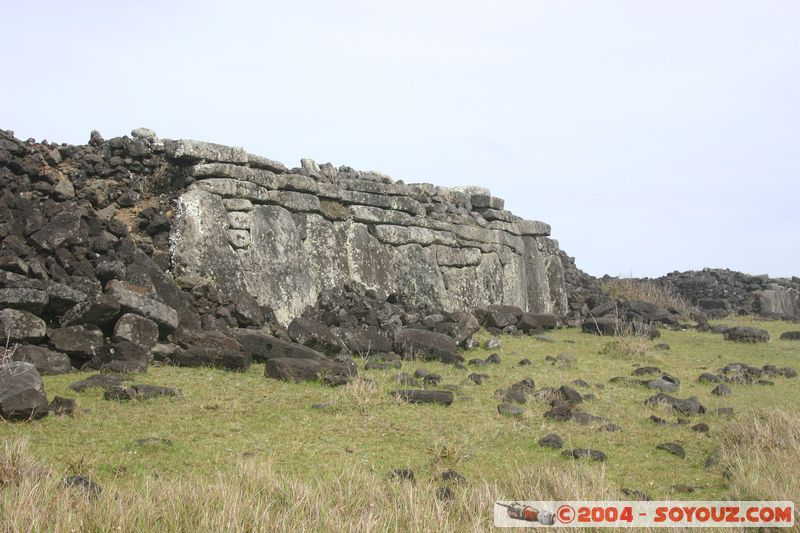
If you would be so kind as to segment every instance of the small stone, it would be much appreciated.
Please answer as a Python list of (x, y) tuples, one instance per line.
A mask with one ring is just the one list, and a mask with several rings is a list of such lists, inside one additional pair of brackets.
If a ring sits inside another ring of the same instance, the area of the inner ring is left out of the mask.
[(512, 404), (508, 403), (502, 403), (497, 406), (498, 413), (502, 415), (511, 416), (521, 416), (524, 412), (522, 408), (517, 405)]
[(538, 443), (539, 446), (557, 449), (561, 449), (564, 443), (562, 437), (556, 434), (549, 434), (539, 440)]
[(529, 359), (525, 358), (521, 360), (518, 363), (519, 366), (528, 366), (532, 365), (532, 363)]
[(497, 353), (493, 353), (486, 359), (487, 363), (494, 364), (499, 364), (501, 363), (501, 359)]
[(656, 449), (658, 450), (662, 450), (666, 451), (683, 459), (685, 459), (686, 455), (684, 448), (680, 444), (672, 442), (665, 443), (657, 444)]
[(471, 373), (470, 375), (469, 373), (468, 379), (477, 385), (481, 385), (486, 378), (490, 377), (486, 374), (475, 373)]
[(59, 396), (55, 396), (48, 406), (49, 411), (55, 415), (68, 416), (72, 416), (76, 407), (76, 402), (74, 399), (64, 398)]
[(633, 376), (641, 376), (651, 374), (659, 374), (662, 372), (660, 368), (651, 366), (646, 366), (644, 367), (640, 367), (634, 370), (632, 373)]
[(606, 460), (606, 454), (603, 452), (598, 450), (579, 448), (575, 448), (577, 449), (565, 450), (562, 454), (563, 456), (568, 457), (575, 459), (580, 459), (584, 458), (592, 460), (601, 462)]
[(454, 483), (465, 483), (466, 479), (463, 475), (456, 471), (451, 469), (449, 469), (442, 472), (441, 477), (444, 481)]
[(705, 423), (699, 423), (694, 425), (689, 429), (691, 429), (696, 432), (705, 433), (706, 433), (710, 430), (709, 426)]
[(391, 470), (388, 475), (390, 479), (403, 480), (414, 482), (415, 480), (415, 474), (413, 470), (408, 468), (399, 468)]
[(732, 390), (728, 385), (724, 383), (720, 383), (710, 392), (717, 396), (728, 396), (732, 394)]
[(113, 386), (106, 389), (103, 397), (107, 400), (131, 400), (135, 398), (136, 394), (134, 390), (130, 388), (122, 386)]

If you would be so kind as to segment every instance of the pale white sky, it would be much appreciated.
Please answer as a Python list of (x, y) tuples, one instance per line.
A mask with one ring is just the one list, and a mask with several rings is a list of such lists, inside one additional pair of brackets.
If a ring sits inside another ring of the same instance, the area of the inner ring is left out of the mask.
[(301, 157), (381, 171), (408, 182), (487, 186), (518, 215), (551, 223), (554, 236), (583, 269), (593, 274), (660, 275), (673, 270), (725, 267), (757, 274), (800, 275), (800, 211), (797, 204), (800, 161), (800, 2), (792, 0), (546, 1), (263, 1), (15, 2), (4, 0), (0, 27), (5, 43), (0, 100), (0, 128), (15, 130), (17, 137), (83, 144), (94, 127), (110, 138), (140, 126), (153, 127), (162, 138), (195, 138), (240, 146), (296, 167)]

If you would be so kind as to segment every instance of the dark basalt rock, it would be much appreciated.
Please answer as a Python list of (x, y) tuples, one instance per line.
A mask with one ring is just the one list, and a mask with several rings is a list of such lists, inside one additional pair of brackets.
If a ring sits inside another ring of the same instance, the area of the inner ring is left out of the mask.
[(48, 414), (48, 405), (44, 385), (37, 370), (31, 363), (13, 361), (0, 366), (0, 418), (8, 420), (17, 420), (41, 418)]
[(770, 337), (768, 332), (764, 329), (749, 327), (740, 327), (728, 328), (724, 333), (724, 339), (727, 340), (746, 343), (753, 343), (768, 342)]
[(274, 358), (268, 360), (265, 367), (265, 376), (286, 381), (294, 382), (323, 380), (325, 378), (332, 378), (328, 384), (343, 384), (357, 376), (357, 367), (352, 361), (348, 363), (323, 360), (300, 358)]
[(41, 375), (55, 375), (67, 373), (74, 371), (69, 357), (65, 354), (47, 349), (42, 347), (29, 345), (17, 346), (12, 355), (12, 361), (25, 361), (33, 364)]
[(561, 455), (577, 460), (578, 459), (588, 459), (601, 462), (605, 461), (607, 457), (604, 452), (597, 450), (581, 448), (574, 448), (576, 449), (566, 450)]
[(666, 451), (683, 459), (685, 459), (686, 455), (685, 451), (682, 445), (672, 442), (665, 443), (657, 444), (656, 449)]
[(394, 347), (396, 352), (406, 359), (412, 359), (417, 358), (438, 360), (445, 363), (463, 362), (463, 358), (457, 354), (457, 345), (453, 339), (443, 334), (422, 330), (405, 328), (399, 331), (395, 338)]
[(186, 349), (178, 349), (170, 358), (171, 362), (176, 366), (189, 367), (211, 367), (237, 371), (246, 371), (250, 366), (252, 362), (252, 356), (247, 352), (242, 351), (222, 350), (215, 348), (206, 348), (198, 346), (193, 346)]
[(409, 403), (421, 404), (426, 403), (438, 404), (447, 406), (451, 405), (454, 399), (453, 393), (449, 391), (425, 390), (404, 389), (402, 390), (391, 391), (389, 394), (394, 397)]
[(539, 446), (557, 449), (561, 449), (564, 443), (562, 437), (556, 434), (549, 434), (539, 440), (538, 443)]
[(324, 354), (303, 345), (278, 338), (257, 330), (238, 329), (233, 331), (233, 334), (240, 344), (242, 349), (250, 353), (255, 361), (264, 362), (276, 358), (292, 358), (321, 360), (325, 359)]

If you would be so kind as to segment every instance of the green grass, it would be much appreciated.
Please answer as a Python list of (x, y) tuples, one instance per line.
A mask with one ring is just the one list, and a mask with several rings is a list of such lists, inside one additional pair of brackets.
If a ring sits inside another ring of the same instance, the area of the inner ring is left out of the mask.
[[(537, 440), (551, 431), (564, 437), (566, 447), (586, 447), (604, 450), (609, 457), (604, 464), (585, 463), (584, 468), (599, 471), (612, 486), (639, 489), (656, 499), (678, 498), (671, 486), (680, 483), (696, 486), (696, 492), (680, 497), (711, 500), (728, 496), (730, 488), (719, 470), (702, 468), (707, 456), (718, 447), (717, 436), (732, 421), (709, 413), (692, 418), (684, 427), (656, 426), (646, 419), (654, 413), (674, 423), (677, 417), (664, 409), (644, 407), (644, 400), (655, 393), (643, 387), (607, 383), (612, 376), (629, 376), (636, 363), (654, 365), (683, 380), (677, 397), (697, 396), (708, 409), (731, 405), (739, 413), (751, 408), (776, 406), (800, 414), (800, 380), (775, 377), (775, 386), (732, 385), (733, 395), (722, 399), (709, 394), (714, 385), (697, 383), (697, 376), (704, 371), (714, 371), (731, 362), (800, 367), (800, 342), (778, 340), (780, 333), (799, 326), (780, 322), (753, 322), (749, 317), (723, 320), (729, 325), (755, 325), (769, 330), (773, 339), (768, 344), (748, 345), (724, 341), (721, 335), (692, 331), (663, 331), (662, 338), (650, 343), (666, 342), (672, 346), (668, 352), (653, 350), (639, 360), (610, 353), (598, 354), (610, 340), (566, 328), (549, 334), (556, 342), (549, 343), (526, 337), (502, 336), (503, 346), (496, 350), (476, 349), (464, 354), (467, 359), (498, 352), (503, 363), (466, 371), (433, 362), (404, 362), (402, 371), (411, 373), (420, 366), (443, 376), (443, 383), (463, 386), (450, 407), (403, 404), (389, 397), (397, 370), (360, 372), (378, 383), (374, 390), (359, 384), (335, 389), (317, 384), (292, 384), (264, 378), (261, 364), (242, 374), (216, 370), (152, 367), (144, 374), (132, 376), (135, 381), (177, 387), (183, 391), (182, 397), (125, 402), (105, 401), (99, 388), (76, 394), (67, 386), (89, 373), (45, 377), (47, 394), (77, 398), (78, 409), (74, 417), (48, 417), (40, 421), (17, 423), (0, 422), (0, 440), (26, 437), (31, 455), (57, 472), (89, 474), (105, 487), (134, 488), (151, 479), (177, 479), (188, 475), (206, 477), (235, 469), (244, 460), (265, 459), (274, 471), (303, 481), (339, 478), (345, 473), (384, 476), (391, 468), (412, 467), (422, 483), (432, 482), (445, 468), (454, 468), (471, 480), (497, 484), (519, 470), (572, 468), (558, 451), (538, 447)], [(588, 381), (597, 399), (580, 404), (583, 411), (608, 418), (623, 428), (621, 433), (600, 433), (594, 427), (544, 420), (547, 403), (530, 400), (521, 419), (499, 416), (494, 392), (526, 377), (534, 378), (537, 387), (557, 387), (578, 378)], [(685, 461), (654, 448), (664, 441), (680, 441), (688, 452)], [(550, 364), (544, 357), (568, 351), (578, 357), (571, 367)], [(150, 437), (169, 438), (173, 445), (136, 445), (135, 440)], [(481, 387), (465, 381), (471, 371), (491, 374)], [(690, 431), (689, 426), (703, 420), (712, 428), (708, 435)], [(310, 405), (330, 400), (335, 405), (329, 410), (314, 410)], [(533, 366), (517, 366), (522, 357), (532, 360)], [(507, 494), (508, 498), (524, 498), (525, 494)]]

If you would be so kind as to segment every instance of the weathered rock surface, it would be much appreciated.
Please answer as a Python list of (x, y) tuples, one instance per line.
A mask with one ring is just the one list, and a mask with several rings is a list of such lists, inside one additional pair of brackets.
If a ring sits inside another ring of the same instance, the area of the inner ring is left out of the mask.
[(250, 353), (255, 361), (262, 362), (278, 358), (295, 358), (320, 360), (325, 359), (325, 355), (315, 350), (300, 344), (280, 339), (255, 330), (240, 329), (234, 330), (233, 334), (241, 345), (242, 349)]
[(12, 360), (17, 361), (23, 361), (33, 364), (41, 375), (54, 375), (67, 373), (73, 371), (70, 358), (65, 354), (37, 346), (27, 345), (20, 345), (13, 351)]
[(29, 312), (12, 309), (3, 309), (0, 313), (0, 338), (3, 344), (7, 341), (11, 343), (22, 342), (39, 342), (45, 337), (46, 331), (46, 326), (45, 322), (35, 315)]
[(0, 418), (11, 420), (34, 418), (39, 418), (48, 415), (48, 404), (44, 387), (40, 376), (33, 364), (26, 362), (19, 362), (13, 361), (0, 366)]
[(408, 360), (417, 358), (438, 360), (445, 363), (463, 362), (463, 358), (457, 353), (457, 345), (453, 339), (445, 335), (418, 329), (403, 329), (396, 334), (394, 346), (396, 352)]
[(751, 343), (768, 342), (770, 337), (768, 332), (764, 329), (751, 327), (735, 327), (727, 329), (724, 333), (724, 339), (738, 342)]
[(649, 398), (645, 402), (646, 405), (658, 405), (660, 402), (668, 405), (673, 409), (685, 415), (693, 415), (705, 413), (706, 411), (705, 407), (700, 404), (697, 398), (693, 396), (685, 399), (680, 399), (664, 393), (660, 393)]
[(265, 370), (265, 376), (286, 381), (294, 382), (323, 380), (328, 377), (336, 381), (342, 378), (347, 382), (358, 374), (355, 364), (316, 359), (300, 358), (272, 358), (267, 360)]

